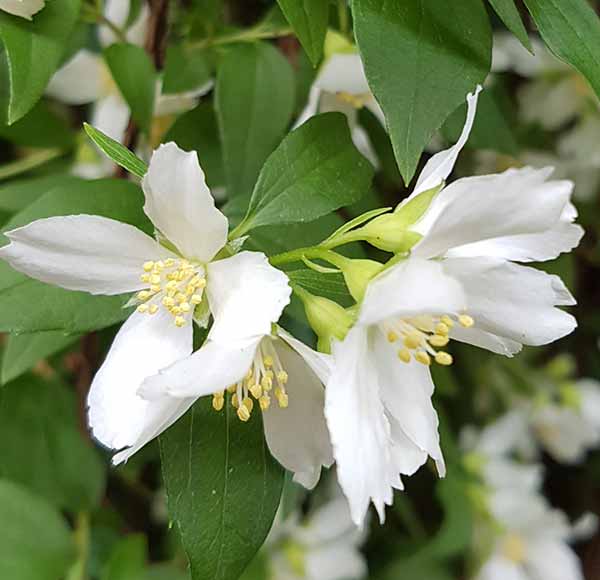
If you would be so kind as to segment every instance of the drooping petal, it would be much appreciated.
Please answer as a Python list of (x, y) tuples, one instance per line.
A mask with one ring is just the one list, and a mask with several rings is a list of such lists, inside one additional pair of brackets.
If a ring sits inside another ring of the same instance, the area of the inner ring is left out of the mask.
[(328, 468), (333, 462), (333, 454), (324, 414), (325, 395), (323, 383), (307, 363), (301, 354), (279, 339), (274, 342), (275, 349), (283, 367), (290, 377), (286, 387), (289, 399), (289, 407), (281, 408), (274, 402), (263, 414), (263, 419), (266, 441), (273, 456), (288, 470), (294, 473), (294, 480), (311, 490), (319, 480), (322, 465)]
[(580, 560), (571, 548), (563, 542), (541, 539), (529, 543), (527, 552), (527, 559), (526, 566), (530, 576), (531, 580), (584, 580), (584, 577)]
[(166, 398), (156, 402), (149, 402), (138, 396), (137, 391), (145, 378), (153, 375), (163, 368), (189, 355), (192, 350), (192, 326), (180, 328), (175, 326), (169, 312), (161, 308), (155, 315), (143, 314), (136, 312), (127, 320), (118, 333), (102, 366), (94, 378), (88, 398), (88, 416), (94, 437), (109, 449), (133, 448), (138, 449), (178, 418), (194, 402)]
[(3, 10), (11, 14), (22, 17), (31, 21), (32, 16), (44, 8), (45, 0), (0, 0), (0, 10)]
[(440, 152), (434, 155), (426, 164), (419, 177), (414, 190), (409, 198), (410, 199), (422, 192), (426, 191), (438, 186), (449, 176), (453, 169), (459, 154), (466, 143), (469, 137), (474, 121), (476, 112), (478, 96), (482, 89), (481, 85), (477, 87), (474, 92), (467, 95), (467, 116), (464, 127), (457, 143), (449, 149)]
[[(519, 169), (510, 169), (500, 174), (459, 179), (440, 192), (434, 200), (424, 217), (414, 229), (425, 237), (413, 248), (413, 255), (428, 258), (445, 255), (486, 256), (487, 249), (494, 256), (509, 258), (515, 257), (530, 261), (557, 255), (563, 251), (569, 251), (581, 238), (581, 229), (561, 219), (570, 199), (573, 187), (572, 181), (547, 181), (551, 168), (536, 170), (529, 168)], [(540, 245), (545, 242), (547, 249)]]
[(110, 94), (105, 97), (101, 98), (93, 107), (91, 123), (94, 127), (120, 143), (123, 142), (128, 124), (130, 115), (129, 107), (120, 94)]
[(184, 152), (174, 142), (159, 146), (152, 156), (147, 173), (143, 178), (142, 185), (146, 199), (144, 210), (159, 231), (171, 242), (175, 245), (186, 258), (207, 262), (225, 245), (227, 239), (228, 221), (221, 211), (216, 208), (195, 152)]
[(434, 388), (429, 367), (414, 360), (407, 364), (400, 361), (397, 356), (397, 349), (387, 341), (381, 332), (376, 332), (372, 340), (378, 371), (381, 398), (388, 412), (393, 416), (401, 430), (420, 450), (433, 458), (442, 477), (445, 473), (445, 466), (439, 443), (438, 425), (439, 421), (431, 400)]
[(149, 236), (132, 226), (112, 219), (88, 215), (70, 216), (59, 216), (41, 219), (6, 233), (11, 243), (0, 249), (0, 258), (4, 259), (15, 269), (41, 281), (71, 290), (110, 295), (130, 292), (149, 286), (140, 280), (145, 261), (167, 258), (173, 255)]
[[(446, 273), (459, 281), (467, 294), (467, 309), (469, 314), (475, 321), (475, 326), (486, 332), (523, 344), (537, 346), (550, 343), (572, 332), (577, 325), (575, 319), (556, 306), (572, 305), (574, 300), (560, 279), (556, 276), (531, 268), (496, 259), (458, 258), (445, 260), (443, 266)], [(465, 336), (459, 333), (450, 334), (460, 340)]]
[(477, 580), (531, 580), (521, 566), (502, 556), (498, 555), (494, 555), (483, 567), (480, 571), (477, 577)]
[(340, 53), (331, 56), (323, 66), (314, 84), (323, 91), (335, 94), (338, 93), (346, 93), (357, 96), (362, 95), (366, 95), (371, 93), (365, 74), (361, 59), (358, 54)]
[(77, 53), (53, 75), (46, 89), (46, 94), (64, 103), (71, 105), (80, 105), (90, 103), (102, 97), (102, 75), (106, 66), (99, 55), (83, 48)]
[(284, 273), (270, 265), (265, 255), (259, 252), (243, 251), (229, 258), (208, 264), (208, 282), (207, 289), (210, 307), (214, 320), (209, 336), (211, 340), (223, 343), (270, 334), (272, 324), (278, 321), (285, 307), (289, 303), (291, 292), (287, 277)]
[(466, 328), (459, 326), (455, 326), (452, 330), (452, 338), (495, 353), (510, 357), (518, 353), (522, 350), (522, 344), (514, 340), (504, 337), (499, 336), (476, 327)]
[(165, 396), (182, 398), (203, 396), (224, 390), (244, 377), (251, 365), (259, 343), (262, 337), (256, 337), (243, 341), (222, 343), (209, 340), (191, 356), (167, 367), (163, 366), (159, 373), (148, 377), (143, 383), (138, 392), (144, 398), (150, 400), (160, 399)]
[(334, 371), (326, 387), (326, 401), (325, 412), (336, 459), (339, 482), (349, 502), (353, 521), (358, 525), (362, 525), (371, 499), (379, 513), (380, 520), (384, 519), (384, 506), (392, 503), (393, 489), (402, 485), (393, 465), (391, 450), (390, 426), (385, 414), (385, 410), (380, 398), (378, 380), (375, 363), (369, 350), (367, 329), (354, 326), (342, 342), (334, 342), (332, 350), (335, 361)]
[(394, 316), (409, 317), (425, 313), (430, 315), (460, 312), (466, 308), (465, 292), (456, 279), (444, 272), (442, 265), (438, 262), (410, 258), (388, 269), (370, 283), (364, 298), (359, 317), (359, 324), (373, 324)]

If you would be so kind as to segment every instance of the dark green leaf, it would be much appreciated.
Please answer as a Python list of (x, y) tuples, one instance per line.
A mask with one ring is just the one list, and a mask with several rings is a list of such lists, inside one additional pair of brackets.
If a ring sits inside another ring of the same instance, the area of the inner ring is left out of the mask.
[(43, 94), (48, 82), (60, 63), (79, 14), (80, 0), (52, 0), (30, 21), (0, 11), (0, 38), (4, 43), (10, 81), (10, 94), (7, 111), (1, 114), (10, 125), (22, 117), (33, 107)]
[(215, 102), (223, 150), (229, 197), (247, 194), (252, 190), (263, 164), (282, 138), (291, 120), (295, 97), (295, 86), (293, 72), (289, 63), (273, 46), (263, 43), (237, 46), (228, 51), (220, 64), (217, 77)]
[(59, 507), (75, 513), (82, 510), (89, 510), (98, 504), (104, 484), (104, 468), (93, 446), (84, 438), (78, 424), (76, 399), (63, 384), (27, 375), (0, 390), (0, 477), (9, 479), (25, 486)]
[(60, 186), (64, 186), (81, 182), (80, 178), (67, 174), (53, 175), (12, 181), (0, 187), (0, 210), (9, 213), (13, 213), (23, 209), (55, 187)]
[(488, 0), (498, 15), (506, 26), (519, 40), (527, 50), (532, 51), (531, 43), (526, 29), (521, 18), (519, 11), (515, 4), (515, 0)]
[(277, 0), (282, 11), (294, 30), (314, 66), (317, 66), (323, 55), (323, 48), (327, 29), (329, 8), (327, 2), (320, 0)]
[(344, 206), (352, 204), (368, 191), (373, 174), (373, 167), (356, 149), (352, 141), (345, 116), (338, 113), (326, 113), (312, 118), (288, 135), (264, 165), (252, 195), (247, 214), (242, 223), (241, 230), (245, 232), (259, 226), (311, 221)]
[(525, 0), (526, 5), (540, 31), (541, 36), (553, 53), (571, 65), (584, 75), (596, 93), (600, 98), (600, 22), (599, 18), (587, 0)]
[(149, 134), (154, 111), (156, 86), (156, 73), (152, 62), (144, 49), (135, 45), (121, 43), (112, 45), (103, 51), (105, 58), (114, 79), (131, 110), (133, 118), (143, 131)]
[(144, 535), (132, 535), (118, 542), (113, 551), (100, 580), (144, 580), (145, 578), (147, 552), (146, 539)]
[(3, 524), (0, 528), (0, 578), (8, 580), (55, 580), (65, 577), (68, 568), (74, 557), (74, 547), (68, 527), (57, 510), (43, 500), (11, 482), (0, 479), (0, 520)]
[(144, 176), (148, 169), (147, 165), (132, 152), (115, 140), (88, 124), (84, 122), (84, 128), (87, 134), (102, 151), (111, 159), (120, 166), (140, 178)]
[(191, 410), (160, 438), (161, 454), (170, 516), (176, 523), (191, 564), (191, 571), (193, 580), (236, 580), (261, 546), (270, 528), (278, 506), (284, 479), (283, 470), (269, 454), (264, 438), (260, 411), (255, 409), (249, 422), (243, 424), (237, 417), (235, 411), (227, 401), (224, 410), (218, 413), (213, 410), (210, 398), (205, 397), (197, 402)]
[(413, 177), (421, 154), (433, 135), (452, 111), (464, 101), (467, 93), (473, 91), (478, 83), (483, 82), (490, 68), (492, 40), (488, 16), (481, 0), (410, 0), (353, 0), (355, 32), (369, 84), (384, 111), (397, 162), (404, 180), (408, 183)]
[(181, 93), (198, 89), (205, 85), (211, 81), (211, 72), (205, 49), (186, 49), (186, 47), (179, 45), (173, 45), (168, 47), (162, 86), (162, 92), (166, 94)]
[(324, 274), (308, 269), (300, 269), (286, 272), (291, 282), (301, 286), (311, 293), (325, 297), (337, 302), (345, 306), (351, 305), (353, 301), (349, 293), (342, 274)]

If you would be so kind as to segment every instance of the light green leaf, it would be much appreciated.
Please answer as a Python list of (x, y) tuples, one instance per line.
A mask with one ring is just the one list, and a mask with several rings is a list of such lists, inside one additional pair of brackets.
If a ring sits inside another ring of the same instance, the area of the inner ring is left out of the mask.
[(132, 152), (117, 141), (106, 135), (99, 130), (84, 122), (84, 128), (86, 133), (95, 144), (111, 159), (118, 165), (140, 178), (144, 176), (147, 171), (148, 167), (146, 163), (140, 159)]
[(104, 56), (114, 79), (119, 89), (130, 108), (134, 119), (143, 132), (149, 134), (153, 116), (155, 103), (156, 81), (157, 76), (152, 61), (143, 48), (130, 44), (121, 43), (109, 46), (104, 52)]
[(587, 0), (525, 0), (525, 3), (537, 26), (543, 39), (554, 54), (571, 65), (584, 75), (596, 93), (600, 98), (600, 19)]
[(215, 103), (221, 138), (229, 197), (247, 194), (252, 190), (264, 162), (280, 141), (290, 123), (295, 99), (295, 83), (292, 69), (289, 63), (275, 47), (265, 43), (257, 43), (232, 47), (226, 54), (220, 64), (217, 77)]
[(519, 40), (527, 50), (532, 51), (531, 43), (526, 29), (521, 18), (519, 11), (515, 4), (515, 0), (488, 0), (498, 15), (506, 26)]
[(0, 38), (4, 44), (8, 65), (8, 72), (10, 80), (10, 94), (7, 111), (0, 114), (11, 125), (32, 109), (42, 95), (48, 82), (60, 63), (79, 14), (80, 0), (52, 0), (30, 21), (0, 11)]
[(23, 485), (62, 509), (66, 509), (74, 513), (95, 508), (101, 498), (105, 477), (104, 468), (95, 450), (84, 437), (80, 428), (77, 415), (77, 403), (74, 396), (63, 384), (31, 375), (26, 375), (0, 390), (0, 477), (9, 479)]
[(240, 234), (260, 226), (310, 221), (355, 202), (368, 191), (373, 175), (373, 167), (354, 147), (345, 116), (338, 113), (329, 113), (313, 117), (288, 135), (264, 165), (252, 195), (246, 216), (239, 227)]
[(329, 10), (328, 3), (322, 0), (278, 0), (279, 5), (286, 18), (294, 30), (313, 65), (317, 66), (323, 55), (323, 50), (328, 21), (328, 14)]
[[(123, 309), (128, 296), (95, 296), (82, 292), (71, 292), (33, 280), (11, 269), (6, 262), (0, 261), (0, 331), (14, 333), (59, 330), (69, 334), (81, 333), (109, 326), (124, 319), (130, 311)], [(122, 180), (105, 179), (66, 185), (62, 187), (56, 187), (17, 215), (4, 227), (5, 231), (27, 224), (37, 219), (57, 215), (91, 214), (107, 217), (135, 225), (148, 233), (152, 232), (152, 227), (142, 210), (143, 196), (139, 188), (132, 183)]]
[(384, 111), (397, 162), (405, 182), (409, 182), (414, 174), (422, 151), (447, 117), (486, 76), (490, 68), (492, 39), (488, 16), (481, 0), (409, 0), (353, 0), (353, 11), (356, 37), (370, 87)]
[(60, 186), (64, 186), (77, 183), (83, 181), (75, 176), (67, 174), (54, 175), (15, 180), (8, 183), (0, 187), (0, 210), (9, 213), (13, 213), (22, 210), (43, 195), (55, 187)]
[(131, 535), (120, 541), (113, 550), (105, 569), (100, 580), (145, 580), (146, 576), (146, 569), (147, 549), (145, 535)]
[(0, 578), (8, 580), (56, 580), (63, 577), (74, 557), (74, 547), (68, 527), (58, 511), (41, 499), (15, 484), (5, 480), (0, 480), (0, 545)]
[(238, 418), (228, 399), (224, 409), (218, 413), (212, 409), (211, 399), (206, 397), (199, 400), (192, 409), (160, 438), (163, 473), (167, 491), (169, 512), (178, 529), (190, 562), (193, 580), (232, 580), (237, 579), (261, 546), (270, 528), (279, 503), (284, 477), (283, 470), (270, 455), (264, 439), (260, 409), (255, 409), (249, 422), (243, 423)]
[(63, 350), (78, 340), (79, 335), (66, 335), (61, 332), (44, 332), (20, 335), (10, 335), (6, 343), (2, 359), (0, 381), (3, 385), (15, 379), (33, 367), (41, 360)]

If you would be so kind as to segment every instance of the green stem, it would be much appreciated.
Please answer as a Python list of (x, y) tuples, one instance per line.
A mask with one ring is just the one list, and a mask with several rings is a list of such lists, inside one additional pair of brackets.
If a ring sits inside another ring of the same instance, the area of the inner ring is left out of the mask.
[(317, 247), (305, 247), (279, 254), (271, 257), (270, 261), (273, 266), (277, 266), (297, 261), (301, 261), (305, 258), (310, 259), (321, 259), (329, 262), (335, 265), (339, 264), (342, 257), (328, 249)]
[(90, 549), (90, 525), (88, 513), (80, 512), (77, 517), (74, 535), (75, 543), (77, 548), (78, 556), (76, 561), (71, 568), (66, 576), (66, 580), (87, 580), (87, 566)]
[(50, 149), (37, 152), (25, 158), (14, 161), (0, 167), (0, 180), (11, 178), (31, 170), (63, 155), (63, 151), (59, 149)]
[(346, 0), (338, 0), (338, 18), (339, 22), (340, 30), (346, 37), (349, 32), (349, 24), (347, 4)]
[(83, 5), (83, 15), (98, 24), (104, 25), (109, 28), (121, 43), (127, 43), (128, 41), (125, 31), (104, 15), (101, 6), (100, 7), (97, 2), (93, 5)]
[(214, 46), (218, 46), (242, 42), (253, 42), (259, 40), (272, 39), (290, 35), (294, 31), (289, 27), (278, 29), (269, 29), (255, 28), (247, 30), (204, 39), (200, 41), (190, 43), (186, 46), (191, 49), (199, 49)]
[(425, 528), (413, 506), (407, 496), (398, 494), (394, 498), (394, 511), (399, 516), (410, 535), (415, 540), (422, 541), (428, 536)]

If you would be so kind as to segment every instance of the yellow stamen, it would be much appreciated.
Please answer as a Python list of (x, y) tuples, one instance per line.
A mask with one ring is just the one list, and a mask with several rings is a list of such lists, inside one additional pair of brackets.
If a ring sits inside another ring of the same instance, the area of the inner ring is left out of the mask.
[(448, 336), (434, 335), (429, 337), (428, 341), (432, 346), (437, 347), (442, 347), (446, 346), (449, 342), (449, 340), (450, 340)]
[(243, 422), (247, 422), (250, 418), (251, 414), (247, 407), (245, 405), (241, 405), (237, 410), (237, 414), (239, 419)]
[(411, 359), (411, 354), (409, 350), (407, 349), (401, 349), (398, 353), (398, 357), (402, 362), (406, 363), (410, 363)]
[(449, 332), (449, 327), (445, 323), (441, 322), (436, 325), (435, 331), (436, 335), (447, 336)]
[(259, 402), (260, 406), (263, 411), (267, 410), (270, 406), (271, 400), (269, 396), (270, 395), (264, 394), (260, 397)]
[(472, 327), (474, 324), (474, 320), (471, 316), (465, 314), (461, 315), (460, 315), (458, 319), (462, 327), (468, 328)]
[(137, 307), (137, 311), (141, 313), (147, 313), (149, 309), (149, 306), (146, 304), (142, 304)]
[(138, 300), (143, 301), (147, 300), (151, 295), (151, 292), (143, 290), (145, 291), (142, 291), (138, 292), (137, 297)]
[(452, 328), (454, 324), (454, 321), (447, 315), (445, 315), (441, 317), (441, 322), (445, 324), (448, 328)]
[(222, 393), (220, 394), (214, 394), (213, 397), (212, 404), (213, 408), (217, 411), (221, 411), (223, 409), (225, 400), (223, 395)]
[(435, 359), (436, 363), (437, 363), (444, 366), (448, 366), (452, 364), (453, 362), (453, 357), (448, 353), (442, 351), (437, 353), (436, 352)]
[(143, 270), (146, 272), (150, 272), (154, 267), (154, 262), (152, 261), (148, 261), (143, 264)]
[(389, 331), (387, 334), (387, 338), (388, 342), (393, 343), (397, 341), (399, 337), (398, 337), (397, 333), (393, 331)]
[(417, 361), (427, 366), (431, 365), (431, 359), (429, 355), (424, 351), (418, 351), (414, 356)]
[(404, 338), (404, 343), (405, 347), (411, 350), (415, 349), (420, 346), (422, 341), (421, 337), (416, 333), (411, 333)]
[(150, 306), (149, 311), (148, 311), (150, 315), (153, 315), (157, 313), (159, 309), (158, 305), (154, 304)]
[(176, 316), (175, 319), (175, 325), (178, 327), (182, 327), (184, 326), (186, 322), (184, 317), (180, 316)]

